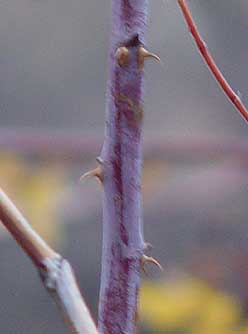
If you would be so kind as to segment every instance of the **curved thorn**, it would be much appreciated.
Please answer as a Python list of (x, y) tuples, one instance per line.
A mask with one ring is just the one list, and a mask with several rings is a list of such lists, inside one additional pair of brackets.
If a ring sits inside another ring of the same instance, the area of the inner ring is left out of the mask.
[(152, 257), (144, 255), (143, 255), (141, 259), (141, 267), (143, 272), (147, 275), (147, 272), (145, 268), (145, 264), (147, 263), (151, 263), (155, 265), (159, 268), (161, 272), (163, 271), (163, 267), (161, 265), (157, 260)]
[(80, 182), (84, 182), (87, 179), (92, 177), (96, 177), (102, 184), (103, 180), (103, 174), (101, 166), (99, 166), (94, 169), (88, 172), (87, 172), (80, 177)]
[(158, 61), (160, 62), (161, 60), (159, 56), (155, 54), (150, 52), (146, 49), (144, 47), (140, 47), (138, 51), (138, 64), (139, 68), (143, 69), (144, 65), (145, 58), (153, 58)]

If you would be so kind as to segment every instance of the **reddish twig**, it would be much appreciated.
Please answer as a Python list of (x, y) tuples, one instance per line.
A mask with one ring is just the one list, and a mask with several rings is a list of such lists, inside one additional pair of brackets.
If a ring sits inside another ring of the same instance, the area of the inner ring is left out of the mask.
[(248, 112), (246, 108), (237, 94), (236, 94), (227, 81), (216, 64), (211, 54), (207, 48), (206, 44), (202, 38), (196, 25), (193, 19), (190, 11), (187, 5), (185, 0), (178, 0), (178, 3), (182, 11), (191, 33), (203, 58), (207, 64), (209, 69), (216, 79), (222, 88), (225, 93), (232, 102), (236, 107), (245, 120), (248, 121)]
[(60, 309), (64, 318), (72, 333), (83, 334), (97, 334), (97, 330), (86, 305), (79, 291), (73, 271), (69, 263), (57, 253), (50, 248), (45, 242), (31, 227), (26, 220), (2, 190), (0, 188), (0, 220), (17, 242), (31, 259), (38, 270), (44, 285), (48, 292), (55, 300)]

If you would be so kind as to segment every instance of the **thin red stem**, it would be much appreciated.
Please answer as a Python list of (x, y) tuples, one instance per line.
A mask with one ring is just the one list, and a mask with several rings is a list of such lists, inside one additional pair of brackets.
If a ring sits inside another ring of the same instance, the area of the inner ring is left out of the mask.
[(216, 64), (213, 58), (200, 34), (195, 22), (194, 21), (185, 0), (178, 0), (178, 3), (182, 11), (191, 33), (203, 58), (207, 64), (209, 69), (216, 79), (222, 88), (225, 93), (232, 102), (236, 107), (239, 112), (247, 122), (248, 120), (248, 112), (246, 108), (237, 94), (236, 94), (227, 81)]

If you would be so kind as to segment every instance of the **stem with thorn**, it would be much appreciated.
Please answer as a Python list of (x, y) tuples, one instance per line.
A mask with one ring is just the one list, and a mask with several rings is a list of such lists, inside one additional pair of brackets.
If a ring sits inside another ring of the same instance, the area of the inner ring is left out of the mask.
[(110, 70), (107, 91), (107, 106), (105, 139), (100, 158), (103, 179), (103, 230), (102, 267), (99, 308), (99, 332), (106, 334), (132, 334), (136, 332), (137, 307), (140, 281), (140, 275), (142, 267), (145, 244), (143, 238), (141, 204), (141, 178), (142, 156), (141, 147), (143, 110), (142, 106), (143, 92), (143, 70), (145, 58), (150, 57), (160, 59), (155, 55), (150, 53), (144, 48), (147, 17), (147, 0), (113, 0), (112, 11), (113, 15), (112, 34), (110, 49)]
[(178, 3), (181, 9), (187, 23), (190, 31), (202, 56), (206, 63), (209, 69), (216, 79), (222, 88), (225, 93), (246, 121), (248, 121), (248, 112), (246, 108), (237, 94), (233, 90), (219, 69), (200, 34), (198, 29), (193, 19), (185, 0), (178, 0)]
[(31, 259), (38, 271), (45, 287), (49, 293), (55, 300), (62, 313), (63, 317), (71, 332), (79, 334), (97, 334), (97, 330), (86, 305), (80, 293), (72, 268), (68, 262), (46, 244), (44, 240), (33, 230), (26, 220), (2, 190), (0, 188), (0, 220), (13, 237)]

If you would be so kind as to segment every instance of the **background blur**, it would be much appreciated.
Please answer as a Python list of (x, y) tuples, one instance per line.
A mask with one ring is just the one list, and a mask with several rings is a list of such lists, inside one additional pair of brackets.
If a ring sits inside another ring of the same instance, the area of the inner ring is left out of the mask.
[[(162, 66), (147, 60), (146, 66), (147, 90), (145, 101), (144, 158), (144, 176), (143, 180), (145, 237), (155, 247), (151, 252), (166, 269), (162, 274), (152, 267), (147, 268), (149, 275), (144, 280), (141, 296), (141, 329), (143, 333), (224, 334), (248, 332), (248, 208), (247, 204), (248, 194), (248, 127), (221, 91), (205, 66), (189, 34), (176, 0), (150, 0), (149, 48), (162, 58)], [(86, 298), (96, 315), (99, 284), (101, 246), (101, 193), (99, 185), (93, 179), (80, 186), (78, 179), (82, 173), (95, 166), (95, 157), (99, 154), (103, 140), (108, 38), (110, 27), (110, 1), (82, 0), (0, 0), (0, 184), (41, 234), (72, 263)], [(30, 262), (0, 226), (0, 333), (17, 334), (66, 333), (56, 308), (41, 285), (37, 275)], [(188, 0), (189, 5), (201, 32), (217, 62), (231, 84), (248, 107), (247, 33), (248, 29), (248, 0)]]

